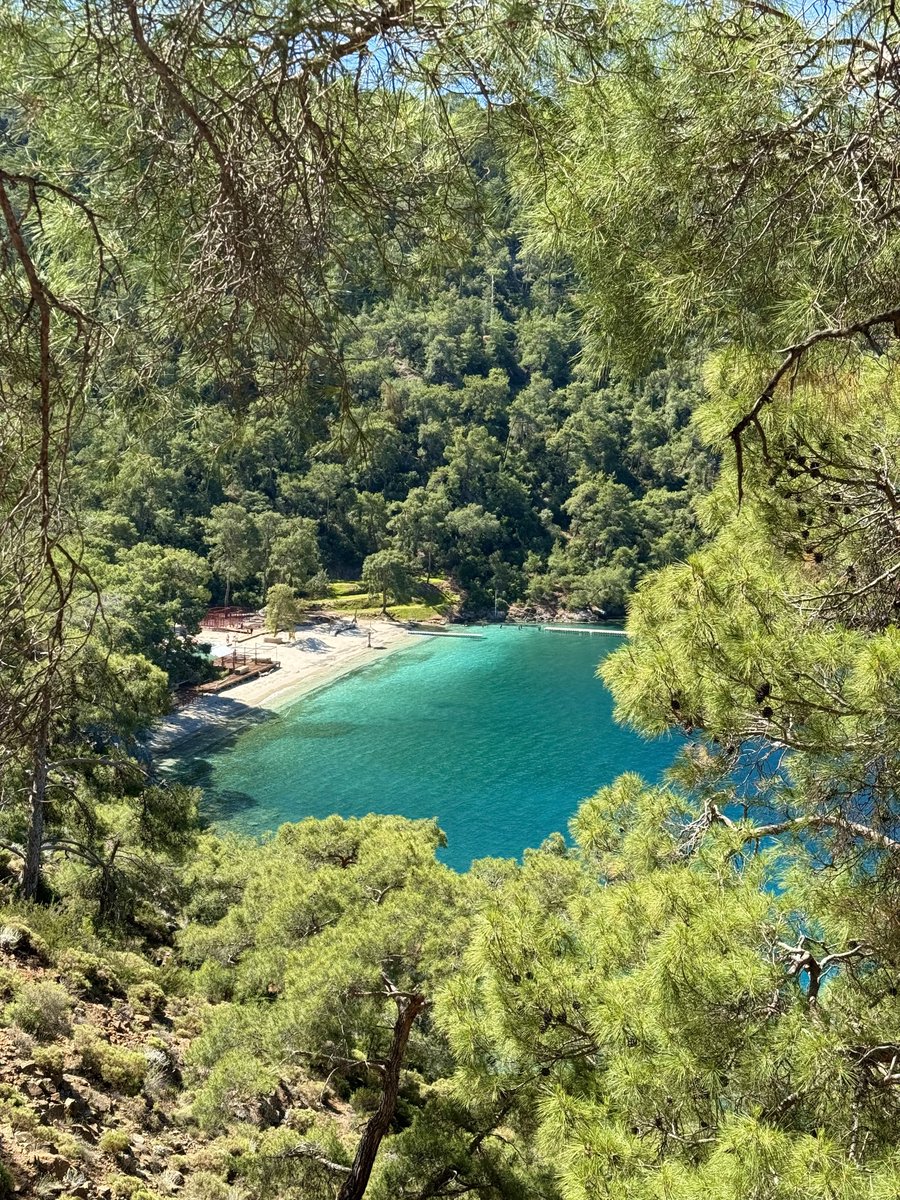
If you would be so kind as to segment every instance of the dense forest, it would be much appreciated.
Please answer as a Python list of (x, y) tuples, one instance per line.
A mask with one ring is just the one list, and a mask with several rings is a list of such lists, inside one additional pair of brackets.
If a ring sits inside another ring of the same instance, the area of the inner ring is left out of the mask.
[[(351, 318), (341, 349), (347, 404), (337, 399), (337, 381), (328, 375), (312, 384), (312, 412), (276, 408), (250, 372), (239, 396), (181, 385), (175, 356), (166, 417), (147, 426), (125, 408), (80, 432), (76, 475), (101, 585), (120, 594), (125, 576), (139, 594), (163, 575), (191, 578), (180, 617), (192, 624), (196, 589), (211, 582), (217, 601), (260, 606), (272, 584), (288, 585), (301, 597), (326, 595), (328, 579), (358, 579), (368, 556), (394, 552), (413, 578), (447, 578), (470, 614), (505, 612), (512, 603), (579, 609), (619, 617), (635, 584), (647, 570), (684, 557), (702, 540), (691, 502), (713, 479), (715, 460), (687, 425), (700, 393), (696, 369), (656, 367), (635, 381), (597, 376), (582, 366), (575, 283), (518, 258), (516, 240), (509, 236), (459, 268), (399, 284), (384, 296), (348, 295)], [(160, 645), (151, 637), (135, 647), (158, 661)]]
[[(898, 531), (898, 16), (891, 5), (637, 4), (406, 3), (309, 5), (44, 3), (0, 6), (0, 406), (0, 1194), (143, 1200), (433, 1200), (887, 1200), (900, 1192), (900, 807), (900, 535)], [(628, 639), (602, 668), (620, 719), (646, 734), (688, 734), (664, 786), (628, 774), (584, 803), (563, 832), (514, 860), (485, 859), (456, 874), (435, 858), (444, 836), (434, 823), (387, 816), (299, 821), (257, 842), (202, 827), (196, 792), (161, 775), (140, 740), (197, 664), (188, 640), (210, 598), (261, 605), (275, 586), (312, 600), (336, 580), (385, 570), (451, 581), (473, 612), (524, 601), (627, 613)]]

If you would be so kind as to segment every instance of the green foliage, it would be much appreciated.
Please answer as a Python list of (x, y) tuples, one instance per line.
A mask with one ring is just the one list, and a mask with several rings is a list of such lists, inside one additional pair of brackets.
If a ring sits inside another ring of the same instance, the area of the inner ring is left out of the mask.
[[(839, 964), (827, 989), (816, 999), (785, 968), (783, 947), (794, 945), (804, 920), (795, 909), (800, 893), (784, 890), (804, 857), (734, 856), (742, 842), (729, 827), (697, 824), (697, 813), (669, 792), (643, 790), (639, 779), (625, 778), (583, 806), (572, 826), (579, 842), (576, 854), (532, 853), (492, 896), (476, 929), (464, 970), (442, 991), (437, 1012), (458, 1061), (457, 1094), (512, 1097), (523, 1122), (536, 1112), (535, 1147), (558, 1176), (565, 1196), (587, 1198), (605, 1187), (611, 1196), (796, 1196), (800, 1178), (812, 1172), (811, 1196), (850, 1195), (873, 1177), (888, 1190), (895, 1178), (890, 1139), (871, 1145), (865, 1161), (831, 1174), (840, 1154), (853, 1140), (854, 1106), (873, 1134), (894, 1110), (894, 1098), (876, 1092), (848, 1093), (847, 1045), (866, 1027), (866, 1045), (892, 1039), (894, 1016), (869, 1006), (894, 969), (887, 968), (880, 984)], [(817, 938), (845, 937), (840, 924), (829, 927), (821, 909)]]
[(268, 1119), (268, 1101), (279, 1085), (279, 1073), (274, 1067), (253, 1056), (232, 1052), (214, 1065), (207, 1075), (193, 1105), (193, 1114), (201, 1128), (209, 1130), (221, 1129), (236, 1121), (243, 1121), (252, 1124), (266, 1124)]
[(241, 506), (231, 502), (214, 507), (206, 521), (206, 537), (209, 548), (210, 561), (214, 569), (225, 581), (225, 605), (228, 606), (232, 585), (245, 579), (257, 569), (261, 562), (261, 540), (259, 530), (251, 515)]
[(117, 1155), (129, 1152), (132, 1144), (132, 1139), (129, 1133), (121, 1129), (107, 1129), (102, 1132), (97, 1145), (101, 1151), (108, 1154)]
[(491, 1200), (558, 1200), (559, 1192), (551, 1165), (540, 1160), (524, 1128), (505, 1124), (508, 1111), (506, 1102), (493, 1103), (472, 1095), (464, 1102), (446, 1095), (434, 1095), (414, 1111), (410, 1125), (390, 1141), (390, 1154), (383, 1157), (370, 1189), (372, 1200), (408, 1200), (449, 1187)]
[(15, 998), (6, 1008), (5, 1017), (8, 1022), (17, 1024), (21, 1028), (39, 1039), (49, 1041), (67, 1035), (70, 1029), (71, 997), (65, 988), (51, 981), (40, 980), (23, 984), (18, 990)]
[(9, 1000), (8, 999), (15, 995), (22, 982), (20, 974), (14, 968), (4, 967), (0, 969), (0, 998)]
[(332, 1196), (335, 1190), (336, 1171), (324, 1164), (335, 1163), (346, 1168), (348, 1164), (346, 1151), (335, 1131), (322, 1122), (304, 1131), (302, 1138), (295, 1130), (268, 1130), (263, 1133), (253, 1151), (239, 1160), (239, 1177), (260, 1200), (278, 1200), (282, 1197), (300, 1200), (306, 1196)]
[(209, 1171), (200, 1170), (192, 1173), (184, 1195), (192, 1200), (231, 1200), (232, 1192), (225, 1180)]
[(102, 588), (108, 613), (107, 635), (117, 648), (146, 655), (154, 664), (167, 672), (173, 682), (179, 682), (200, 670), (188, 645), (180, 635), (179, 626), (189, 633), (196, 633), (209, 602), (209, 568), (201, 556), (186, 549), (143, 542), (130, 545), (112, 540), (98, 544), (96, 526), (92, 526), (89, 533), (90, 562), (98, 585)]
[(107, 1175), (105, 1179), (105, 1186), (109, 1188), (112, 1196), (117, 1200), (141, 1200), (141, 1194), (153, 1200), (152, 1194), (147, 1192), (139, 1178), (131, 1175), (125, 1175), (117, 1172)]
[[(461, 597), (444, 580), (413, 578), (409, 584), (413, 599), (410, 604), (388, 603), (386, 610), (387, 614), (397, 620), (428, 621), (449, 616), (459, 604)], [(376, 617), (382, 612), (380, 606), (372, 604), (372, 600), (361, 581), (337, 581), (328, 586), (328, 598), (322, 603), (312, 603), (305, 606), (309, 609), (351, 614), (361, 617)]]
[(39, 1069), (54, 1080), (61, 1081), (65, 1070), (65, 1052), (62, 1046), (56, 1045), (35, 1046), (32, 1052), (32, 1057)]
[(140, 1091), (147, 1073), (147, 1059), (142, 1053), (110, 1043), (98, 1029), (90, 1025), (83, 1024), (76, 1026), (73, 1036), (74, 1046), (80, 1057), (83, 1070), (95, 1076), (110, 1086), (128, 1095), (135, 1095)]
[[(540, 259), (519, 265), (515, 230), (502, 230), (462, 268), (408, 280), (403, 291), (360, 294), (345, 349), (346, 381), (352, 400), (353, 444), (339, 452), (347, 424), (327, 387), (315, 396), (319, 407), (299, 437), (296, 414), (280, 412), (260, 396), (237, 413), (220, 404), (207, 410), (191, 394), (170, 398), (194, 436), (141, 427), (137, 434), (119, 413), (92, 437), (97, 453), (78, 468), (87, 503), (93, 509), (115, 507), (152, 547), (151, 561), (167, 547), (206, 556), (216, 576), (216, 597), (261, 606), (272, 583), (290, 585), (299, 596), (323, 595), (323, 569), (336, 578), (359, 574), (369, 555), (396, 552), (416, 576), (448, 578), (475, 612), (522, 602), (539, 579), (542, 602), (587, 605), (618, 615), (646, 569), (683, 556), (701, 541), (692, 505), (714, 475), (714, 460), (687, 424), (702, 393), (695, 368), (656, 368), (638, 382), (593, 375), (576, 364), (580, 350), (575, 278), (553, 275)], [(110, 446), (139, 439), (141, 468), (165, 483), (165, 495), (153, 504), (133, 488), (134, 450), (130, 449), (101, 474), (96, 464), (110, 462)], [(199, 668), (179, 659), (177, 679)], [(166, 642), (170, 675), (175, 672), (175, 646)], [(606, 504), (584, 498), (612, 487)], [(494, 150), (496, 186), (505, 189)], [(166, 626), (163, 621), (153, 637), (156, 648)], [(137, 537), (117, 528), (108, 536)]]
[(317, 538), (317, 526), (314, 520), (304, 517), (295, 517), (290, 519), (281, 518), (276, 528), (276, 535), (272, 541), (268, 564), (268, 570), (271, 577), (306, 595), (312, 595), (321, 590), (320, 576), (322, 571)]
[[(46, 958), (48, 950), (47, 941), (28, 924), (18, 919), (16, 914), (4, 920), (0, 930), (0, 944), (5, 950), (36, 957), (42, 960)], [(32, 923), (36, 923), (35, 918), (40, 918), (40, 910), (30, 910), (28, 914), (32, 919)]]
[[(11, 909), (0, 943), (23, 960), (48, 959), (85, 994), (125, 988), (134, 1003), (156, 1011), (178, 975), (154, 970), (134, 948), (171, 941), (209, 1006), (190, 1052), (189, 1104), (201, 1128), (253, 1127), (234, 1170), (254, 1196), (334, 1196), (353, 1157), (383, 1141), (367, 1193), (379, 1200), (470, 1194), (484, 1200), (852, 1200), (897, 1195), (900, 773), (897, 351), (894, 13), (871, 6), (809, 11), (651, 3), (608, 10), (422, 6), (387, 14), (269, 10), (128, 12), (96, 29), (80, 6), (1, 13), (4, 439), (0, 439), (0, 662), (0, 834), (12, 862), (25, 844), (27, 896), (37, 896), (42, 869), (55, 907)], [(150, 782), (133, 757), (139, 732), (166, 708), (169, 685), (204, 671), (189, 640), (207, 599), (208, 563), (224, 603), (278, 598), (323, 592), (324, 574), (363, 576), (335, 599), (348, 611), (376, 596), (408, 616), (435, 602), (413, 579), (440, 573), (475, 611), (526, 600), (629, 615), (629, 641), (604, 666), (620, 718), (644, 731), (690, 737), (666, 788), (623, 778), (578, 810), (571, 848), (557, 835), (518, 863), (487, 861), (458, 877), (435, 861), (439, 830), (389, 817), (300, 822), (257, 846), (198, 833), (195, 794)], [(79, 1023), (72, 1039), (86, 1072), (134, 1096), (145, 1082), (147, 1059)], [(68, 993), (46, 980), (14, 986), (6, 1017), (40, 1038), (67, 1032)], [(5, 1092), (1, 1114), (19, 1133), (35, 1135), (40, 1117), (22, 1094)], [(470, 215), (491, 209), (502, 227), (472, 246)], [(638, 381), (591, 367), (603, 357), (643, 368)], [(220, 1196), (225, 1172), (195, 1179), (197, 1195)], [(462, 63), (494, 104), (489, 130)], [(148, 1196), (140, 1181), (118, 1177), (114, 1195)], [(294, 1098), (315, 1087), (316, 1116)], [(452, 243), (466, 263), (439, 261)]]
[(130, 950), (116, 949), (109, 949), (105, 955), (119, 987), (126, 990), (131, 987), (152, 981), (157, 977), (157, 969), (149, 962), (147, 958)]
[(197, 837), (197, 790), (178, 784), (152, 785), (136, 780), (131, 794), (121, 795), (112, 771), (105, 779), (99, 770), (93, 773), (92, 786), (85, 794), (86, 804), (69, 817), (68, 827), (74, 843), (71, 854), (56, 865), (53, 884), (70, 903), (87, 906), (100, 924), (137, 927), (147, 932), (157, 931), (165, 924), (162, 908), (175, 909), (181, 901), (182, 883), (179, 868), (191, 852)]
[[(881, 309), (894, 294), (889, 265), (896, 259), (896, 222), (892, 215), (872, 223), (868, 197), (855, 184), (878, 159), (891, 122), (874, 117), (872, 140), (852, 151), (832, 173), (822, 165), (840, 143), (850, 112), (869, 107), (862, 80), (843, 91), (833, 84), (852, 58), (865, 72), (875, 51), (863, 34), (866, 18), (841, 5), (822, 22), (811, 12), (754, 11), (734, 29), (725, 14), (713, 7), (690, 9), (664, 2), (629, 6), (615, 27), (598, 33), (592, 52), (606, 55), (606, 70), (584, 88), (564, 78), (571, 61), (565, 51), (549, 60), (559, 72), (545, 105), (530, 106), (513, 154), (517, 184), (533, 222), (536, 246), (561, 248), (573, 257), (581, 274), (586, 326), (617, 356), (644, 362), (663, 346), (730, 343), (777, 351), (840, 314), (841, 323)], [(802, 144), (816, 156), (817, 168), (805, 171), (794, 151)]]
[(286, 584), (275, 584), (269, 588), (266, 597), (266, 627), (269, 632), (275, 635), (282, 629), (292, 630), (299, 616), (299, 608), (294, 590)]
[[(240, 901), (214, 926), (190, 925), (181, 939), (182, 955), (190, 962), (218, 963), (219, 974), (230, 973), (227, 1002), (216, 1005), (201, 1037), (192, 1046), (191, 1059), (198, 1076), (194, 1113), (210, 1129), (238, 1119), (263, 1127), (276, 1123), (281, 1097), (295, 1086), (298, 1070), (327, 1082), (327, 1088), (384, 1097), (393, 1086), (404, 1095), (408, 1076), (433, 1078), (446, 1069), (446, 1049), (432, 1032), (428, 1015), (431, 988), (457, 968), (469, 925), (470, 884), (435, 861), (434, 853), (443, 838), (432, 823), (372, 816), (358, 820), (327, 819), (283, 826), (259, 851)], [(323, 1171), (321, 1152), (305, 1151), (282, 1162), (259, 1159), (264, 1186), (300, 1188)]]
[(9, 1085), (1, 1085), (0, 1090), (0, 1118), (14, 1130), (31, 1133), (40, 1125), (40, 1118), (28, 1098), (23, 1092)]
[(135, 984), (127, 990), (126, 995), (129, 1003), (136, 1009), (158, 1016), (164, 1011), (166, 1002), (166, 993), (158, 984), (150, 980), (146, 980)]
[(69, 948), (56, 955), (55, 962), (56, 967), (70, 986), (87, 993), (96, 990), (109, 992), (120, 986), (108, 966), (98, 955), (73, 948)]
[(381, 596), (382, 604), (382, 612), (386, 612), (388, 595), (402, 603), (410, 598), (412, 587), (411, 573), (401, 553), (390, 550), (383, 550), (368, 556), (363, 565), (362, 578), (370, 597)]

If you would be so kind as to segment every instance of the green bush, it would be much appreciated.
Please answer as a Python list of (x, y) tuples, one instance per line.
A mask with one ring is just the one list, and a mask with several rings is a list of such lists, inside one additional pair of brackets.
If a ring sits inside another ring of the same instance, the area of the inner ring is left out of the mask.
[(104, 1039), (96, 1028), (86, 1025), (76, 1027), (74, 1036), (75, 1046), (80, 1056), (84, 1070), (116, 1089), (130, 1095), (136, 1095), (142, 1088), (147, 1072), (147, 1060), (142, 1053), (113, 1045)]
[(135, 1177), (117, 1173), (106, 1177), (104, 1181), (115, 1200), (130, 1200), (142, 1185), (142, 1181)]
[(166, 995), (162, 988), (149, 979), (131, 986), (126, 993), (128, 1001), (134, 1008), (155, 1015), (163, 1012), (166, 1004)]
[(354, 1091), (350, 1099), (350, 1104), (354, 1112), (360, 1115), (367, 1115), (377, 1108), (381, 1098), (381, 1093), (376, 1089), (364, 1086)]
[(125, 1153), (131, 1150), (131, 1137), (126, 1131), (118, 1129), (108, 1129), (101, 1134), (98, 1144), (102, 1152), (114, 1155)]
[[(253, 1133), (233, 1131), (208, 1141), (194, 1143), (189, 1152), (183, 1156), (179, 1168), (191, 1179), (200, 1173), (205, 1172), (219, 1178), (229, 1177), (236, 1165), (256, 1145), (257, 1135)], [(174, 1166), (177, 1160), (174, 1155), (171, 1161)]]
[[(326, 1178), (320, 1165), (312, 1159), (297, 1159), (292, 1153), (297, 1144), (297, 1135), (292, 1129), (278, 1128), (264, 1131), (249, 1151), (234, 1164), (235, 1175), (252, 1197), (265, 1196), (281, 1197), (289, 1192), (304, 1197), (317, 1197), (327, 1194)], [(304, 1139), (322, 1157), (338, 1163), (346, 1163), (346, 1151), (334, 1126), (329, 1122), (316, 1122)]]
[(0, 1200), (12, 1200), (16, 1191), (15, 1181), (11, 1173), (5, 1164), (0, 1161)]
[(190, 1178), (184, 1193), (186, 1200), (230, 1200), (231, 1190), (225, 1181), (208, 1170), (201, 1170), (193, 1174)]
[(202, 965), (192, 978), (191, 983), (197, 993), (213, 1003), (225, 1001), (232, 999), (234, 984), (234, 971), (228, 967), (209, 958)]
[(21, 985), (22, 980), (21, 973), (14, 968), (0, 967), (0, 999), (8, 999), (15, 995)]
[(153, 980), (159, 985), (166, 996), (170, 1000), (176, 997), (185, 995), (189, 990), (188, 984), (190, 973), (186, 968), (178, 964), (173, 959), (155, 969)]
[(36, 1046), (32, 1053), (33, 1060), (45, 1074), (53, 1078), (61, 1077), (65, 1068), (65, 1054), (63, 1048), (57, 1045)]
[(64, 904), (46, 905), (22, 901), (4, 906), (0, 912), (0, 926), (6, 929), (12, 928), (20, 931), (30, 945), (32, 953), (47, 961), (57, 953), (73, 947), (94, 948), (96, 941), (92, 926), (91, 907), (68, 899)]
[(99, 956), (81, 950), (70, 948), (63, 951), (56, 956), (56, 966), (60, 972), (72, 986), (83, 992), (98, 990), (109, 993), (121, 990), (118, 981), (107, 965)]
[(10, 1085), (3, 1085), (0, 1089), (0, 1121), (11, 1126), (14, 1130), (22, 1132), (33, 1132), (40, 1124), (38, 1115), (25, 1095), (16, 1088)]
[(139, 955), (128, 951), (116, 951), (109, 954), (109, 965), (121, 987), (126, 990), (135, 984), (144, 982), (153, 979), (156, 971), (153, 965)]
[(67, 1035), (70, 1030), (71, 998), (65, 988), (51, 981), (36, 981), (22, 986), (16, 997), (6, 1008), (6, 1018), (9, 1023), (14, 1023), (30, 1034), (42, 1040), (49, 1040)]
[(31, 956), (46, 960), (47, 952), (47, 946), (43, 938), (32, 930), (30, 926), (18, 920), (11, 919), (3, 921), (0, 925), (0, 948), (18, 955)]
[[(93, 1147), (81, 1137), (74, 1135), (56, 1125), (52, 1132), (52, 1143), (55, 1147), (57, 1153), (70, 1160), (92, 1164), (96, 1159), (96, 1153)], [(58, 1200), (62, 1200), (61, 1196)]]
[(210, 1129), (227, 1125), (236, 1118), (255, 1124), (256, 1112), (265, 1105), (266, 1099), (274, 1093), (279, 1081), (277, 1072), (255, 1057), (240, 1050), (226, 1054), (217, 1062), (196, 1094), (193, 1109), (194, 1116), (201, 1128)]

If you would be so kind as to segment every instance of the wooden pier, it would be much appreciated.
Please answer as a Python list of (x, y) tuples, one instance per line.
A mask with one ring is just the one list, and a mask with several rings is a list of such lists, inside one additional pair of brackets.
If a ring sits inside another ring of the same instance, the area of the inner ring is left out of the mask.
[[(539, 632), (551, 632), (577, 634), (618, 636), (625, 637), (629, 636), (624, 630), (609, 628), (596, 628), (560, 625), (541, 625), (534, 623), (522, 622), (506, 623), (505, 628), (532, 629)], [(407, 629), (407, 633), (423, 636), (449, 638), (459, 638), (475, 640), (484, 640), (484, 634), (446, 629), (420, 627)]]
[(233, 651), (214, 660), (214, 666), (225, 672), (224, 676), (199, 685), (196, 690), (201, 694), (216, 694), (239, 684), (259, 677), (279, 668), (280, 664), (276, 659), (248, 654), (244, 651)]
[(626, 631), (617, 629), (575, 627), (558, 625), (543, 625), (538, 627), (540, 632), (550, 632), (595, 635), (607, 635), (628, 637)]

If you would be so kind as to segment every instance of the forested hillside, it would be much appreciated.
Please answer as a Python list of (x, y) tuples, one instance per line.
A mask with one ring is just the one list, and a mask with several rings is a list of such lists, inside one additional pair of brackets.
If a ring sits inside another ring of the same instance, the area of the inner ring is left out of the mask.
[[(97, 566), (115, 589), (126, 573), (141, 590), (167, 568), (202, 583), (205, 561), (215, 600), (260, 606), (271, 584), (287, 584), (302, 596), (324, 596), (327, 579), (359, 579), (366, 558), (383, 550), (397, 553), (413, 576), (448, 578), (462, 594), (465, 610), (476, 615), (522, 602), (620, 617), (637, 581), (647, 570), (684, 557), (701, 542), (692, 501), (710, 487), (716, 463), (687, 425), (700, 394), (696, 369), (656, 367), (633, 382), (582, 366), (576, 283), (521, 255), (511, 235), (456, 269), (408, 280), (383, 296), (349, 295), (351, 318), (341, 352), (347, 394), (339, 395), (337, 377), (317, 378), (302, 410), (278, 408), (250, 372), (240, 395), (180, 383), (174, 358), (164, 414), (151, 422), (118, 405), (79, 437), (77, 477), (92, 547), (113, 567)], [(193, 596), (186, 593), (183, 619), (191, 623)]]
[[(637, 4), (388, 3), (383, 5), (87, 4), (0, 6), (0, 1169), (0, 1196), (210, 1200), (891, 1200), (900, 1193), (900, 630), (898, 59), (900, 21), (891, 5)], [(275, 583), (310, 596), (383, 554), (375, 565), (452, 576), (474, 607), (527, 598), (628, 610), (628, 639), (603, 667), (621, 719), (648, 735), (677, 730), (684, 747), (664, 787), (627, 775), (582, 804), (569, 827), (516, 861), (485, 859), (459, 874), (438, 862), (439, 828), (390, 816), (298, 821), (256, 842), (201, 827), (196, 792), (162, 775), (138, 742), (193, 664), (182, 634), (214, 595), (258, 603)]]

